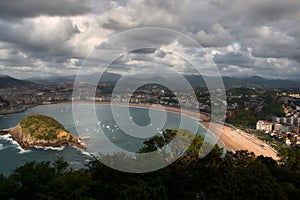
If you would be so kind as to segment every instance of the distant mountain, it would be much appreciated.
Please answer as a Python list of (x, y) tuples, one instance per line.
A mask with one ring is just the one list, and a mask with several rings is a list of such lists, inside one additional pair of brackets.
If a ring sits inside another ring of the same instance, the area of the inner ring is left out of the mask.
[[(100, 78), (99, 83), (114, 83), (118, 81), (121, 77), (121, 75), (114, 73), (104, 72), (101, 76), (101, 80)], [(99, 78), (100, 74), (98, 73), (94, 73), (96, 74), (83, 75), (77, 76), (77, 80), (86, 80), (90, 81), (94, 80), (97, 81), (100, 77)], [(75, 76), (72, 76), (73, 80), (75, 80)]]
[(257, 76), (254, 76), (246, 78), (243, 80), (252, 84), (256, 84), (261, 86), (265, 88), (300, 88), (300, 82), (291, 80), (277, 79), (267, 79)]
[[(201, 87), (206, 87), (205, 79), (206, 80), (211, 81), (213, 82), (218, 79), (214, 77), (195, 75), (185, 75), (185, 77), (191, 85)], [(231, 77), (223, 77), (223, 80), (225, 87), (253, 87), (255, 86), (249, 83), (244, 82), (240, 79)]]
[[(69, 76), (55, 76), (44, 78), (31, 78), (27, 80), (29, 80), (38, 83), (48, 83), (67, 82), (74, 82), (76, 77), (76, 75), (73, 75)], [(108, 82), (114, 83), (118, 81), (118, 80), (122, 77), (118, 74), (106, 72), (102, 74), (101, 79), (99, 82), (102, 83), (110, 83)], [(99, 74), (97, 73), (93, 74), (85, 75), (79, 75), (77, 78), (77, 80), (88, 80), (86, 81), (96, 80), (99, 78)]]
[(16, 78), (11, 77), (7, 75), (0, 75), (0, 87), (1, 89), (15, 87), (27, 86), (34, 85), (34, 83), (28, 81), (16, 79)]
[[(280, 89), (295, 88), (300, 88), (300, 81), (279, 79), (268, 79), (258, 76), (253, 76), (244, 78), (230, 77), (223, 77), (223, 81), (226, 88), (240, 87), (253, 88), (267, 88), (271, 89), (276, 88)], [(145, 76), (130, 76), (124, 79), (130, 86), (130, 82), (135, 83), (133, 82), (144, 83), (156, 81), (159, 82), (163, 80), (163, 79), (167, 79), (175, 85), (178, 85), (176, 80), (177, 80), (176, 76), (171, 75), (167, 75), (161, 76), (159, 74), (153, 78)], [(213, 82), (218, 79), (214, 77), (195, 75), (184, 75), (187, 81), (193, 86), (205, 87), (206, 85), (204, 78)], [(37, 83), (43, 83), (43, 84), (47, 83), (68, 82), (74, 82), (76, 77), (75, 75), (72, 76), (50, 77), (43, 79), (27, 79)], [(116, 83), (122, 76), (118, 74), (105, 72), (101, 78), (100, 83)], [(81, 75), (76, 78), (82, 81), (87, 81), (98, 80), (99, 74), (95, 73), (96, 74), (85, 75)]]
[(148, 84), (160, 84), (165, 86), (169, 86), (169, 89), (173, 88), (180, 89), (187, 89), (185, 85), (179, 80), (176, 77), (172, 76), (167, 76), (169, 77), (163, 76), (159, 76), (159, 75), (152, 77), (148, 75), (149, 76), (142, 74), (138, 75), (130, 75), (122, 78), (122, 82), (120, 85), (123, 87), (134, 88), (137, 86), (142, 86)]
[[(253, 87), (258, 88), (271, 88), (269, 89), (276, 88), (280, 89), (295, 88), (300, 88), (300, 82), (291, 80), (277, 79), (267, 79), (262, 77), (256, 76), (250, 76), (252, 77), (243, 78), (227, 77), (223, 77), (223, 81), (226, 88), (238, 87), (242, 87), (253, 88)], [(206, 85), (204, 81), (203, 77), (194, 75), (185, 75), (186, 79), (194, 86), (198, 86), (203, 87)], [(214, 80), (214, 77), (206, 77), (204, 78), (210, 79)]]

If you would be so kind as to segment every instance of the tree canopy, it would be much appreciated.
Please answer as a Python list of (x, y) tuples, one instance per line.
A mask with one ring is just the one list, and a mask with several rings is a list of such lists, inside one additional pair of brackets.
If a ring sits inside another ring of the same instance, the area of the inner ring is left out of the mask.
[[(203, 139), (196, 135), (191, 146), (183, 156), (167, 167), (153, 172), (139, 174), (127, 173), (114, 170), (104, 165), (96, 159), (92, 160), (85, 169), (77, 170), (71, 169), (67, 162), (60, 159), (53, 163), (47, 162), (38, 163), (34, 162), (28, 163), (14, 170), (11, 175), (7, 177), (0, 175), (0, 199), (95, 199), (215, 199), (299, 199), (300, 191), (300, 149), (286, 149), (284, 160), (278, 163), (271, 158), (261, 156), (257, 157), (252, 153), (246, 151), (228, 152), (224, 155), (223, 150), (216, 146), (212, 150), (208, 155), (203, 158), (198, 157), (198, 151), (203, 141)], [(160, 136), (156, 136), (145, 142), (145, 146), (141, 150), (141, 152), (153, 151), (158, 147), (167, 144), (179, 131), (168, 130)]]

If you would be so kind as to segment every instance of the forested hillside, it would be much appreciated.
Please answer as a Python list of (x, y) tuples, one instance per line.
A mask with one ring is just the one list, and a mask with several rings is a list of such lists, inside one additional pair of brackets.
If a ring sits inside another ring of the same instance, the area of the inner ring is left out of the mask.
[[(53, 163), (46, 162), (38, 163), (29, 163), (16, 169), (9, 177), (0, 176), (0, 199), (103, 199), (215, 199), (299, 199), (300, 191), (300, 149), (287, 149), (284, 160), (279, 164), (270, 158), (266, 158), (261, 156), (257, 157), (250, 153), (243, 151), (232, 153), (227, 153), (222, 157), (222, 150), (216, 147), (204, 158), (199, 159), (196, 149), (199, 149), (203, 140), (197, 136), (188, 152), (182, 157), (168, 167), (154, 172), (141, 174), (133, 174), (117, 171), (105, 166), (96, 160), (91, 161), (86, 169), (78, 170), (73, 170), (69, 168), (67, 163), (60, 159)], [(146, 142), (142, 151), (152, 151), (155, 146), (162, 145), (174, 136), (174, 131), (169, 130), (160, 138), (156, 137)]]

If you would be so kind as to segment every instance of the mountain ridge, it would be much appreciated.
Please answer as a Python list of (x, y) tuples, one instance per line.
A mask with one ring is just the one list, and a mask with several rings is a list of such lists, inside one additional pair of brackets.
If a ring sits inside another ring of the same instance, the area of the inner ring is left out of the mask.
[(31, 81), (17, 79), (12, 77), (8, 75), (0, 75), (0, 89), (2, 89), (12, 87), (17, 87), (26, 86), (35, 85), (35, 83), (29, 82)]
[[(226, 88), (240, 87), (253, 88), (279, 89), (300, 88), (300, 81), (284, 79), (271, 79), (258, 76), (252, 76), (240, 78), (238, 77), (232, 77), (224, 76), (223, 81)], [(85, 80), (90, 81), (92, 80), (97, 81), (100, 74), (95, 73), (90, 75), (82, 75), (77, 77), (75, 75), (71, 76), (66, 76), (50, 77), (43, 79), (28, 79), (20, 80), (7, 75), (0, 75), (0, 88), (6, 88), (11, 87), (31, 85), (38, 84), (51, 84), (59, 82), (74, 82), (76, 77), (77, 81), (78, 80), (85, 81)], [(190, 75), (183, 75), (192, 86), (206, 87), (204, 79), (208, 79), (214, 81), (215, 77), (210, 76)], [(115, 84), (122, 76), (118, 74), (114, 73), (104, 72), (101, 78), (100, 83), (110, 83)], [(146, 82), (148, 79), (151, 80), (151, 78), (146, 78), (133, 76), (128, 78), (131, 82), (144, 80)], [(172, 81), (172, 75), (163, 77), (158, 75), (155, 79), (156, 80), (159, 78), (170, 78)]]

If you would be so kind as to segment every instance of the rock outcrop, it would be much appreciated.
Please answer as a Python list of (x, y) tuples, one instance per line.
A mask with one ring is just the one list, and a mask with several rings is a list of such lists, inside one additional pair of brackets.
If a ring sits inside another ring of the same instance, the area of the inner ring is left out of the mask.
[[(53, 119), (49, 117), (36, 114), (24, 118), (17, 126), (10, 129), (1, 132), (2, 135), (6, 134), (10, 134), (13, 140), (15, 140), (23, 149), (27, 149), (31, 147), (37, 146), (48, 147), (60, 147), (65, 145), (76, 146), (81, 148), (85, 148), (85, 144), (77, 137), (73, 136), (67, 131), (63, 127), (63, 126)], [(55, 124), (55, 128), (48, 126)], [(24, 122), (26, 122), (26, 126), (24, 126)], [(51, 135), (49, 132), (50, 129)], [(37, 122), (36, 120), (40, 120)], [(34, 127), (35, 129), (31, 128)], [(29, 119), (31, 120), (26, 120)]]

